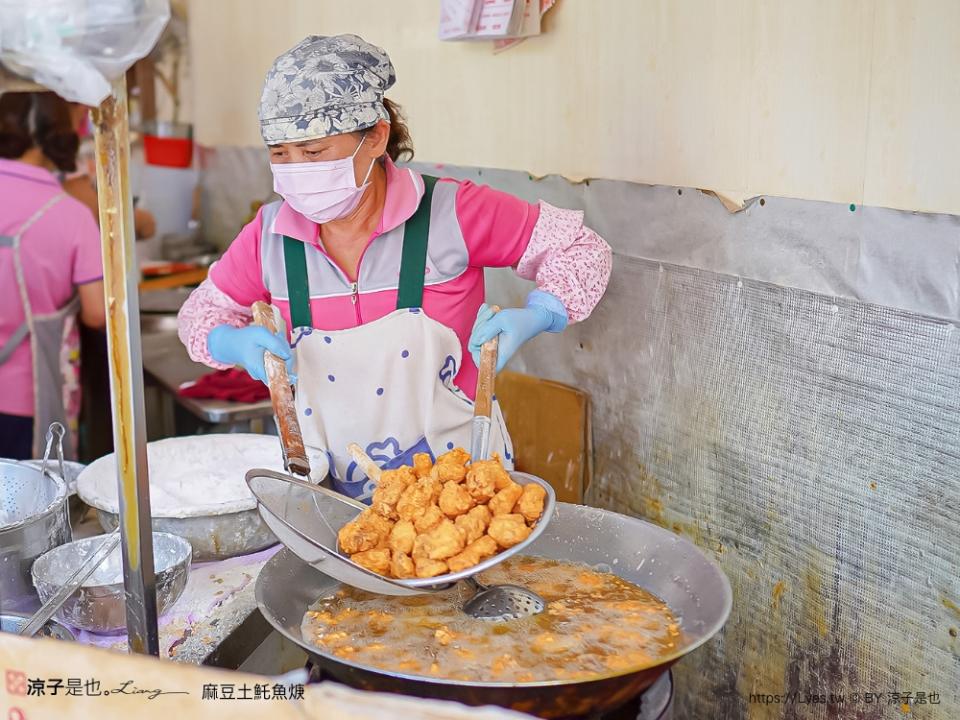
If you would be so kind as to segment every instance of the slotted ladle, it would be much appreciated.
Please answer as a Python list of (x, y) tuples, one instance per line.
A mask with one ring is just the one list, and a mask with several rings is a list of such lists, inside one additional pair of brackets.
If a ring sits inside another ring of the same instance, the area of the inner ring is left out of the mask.
[[(542, 613), (546, 605), (543, 598), (533, 591), (514, 584), (503, 584), (488, 586), (481, 584), (473, 575), (463, 580), (474, 588), (475, 593), (462, 607), (464, 612), (479, 620), (502, 621), (521, 618)], [(498, 338), (494, 337), (481, 347), (471, 445), (472, 452), (477, 454), (471, 460), (487, 460), (489, 453), (489, 441), (496, 369), (498, 354)], [(498, 312), (500, 308), (493, 306), (493, 311)]]

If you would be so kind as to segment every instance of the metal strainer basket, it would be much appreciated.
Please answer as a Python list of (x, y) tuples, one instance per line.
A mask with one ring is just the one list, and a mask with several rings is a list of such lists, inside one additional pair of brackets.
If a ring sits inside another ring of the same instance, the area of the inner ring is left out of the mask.
[(0, 531), (4, 531), (34, 519), (54, 510), (64, 503), (67, 493), (67, 487), (63, 480), (52, 473), (42, 473), (37, 469), (15, 461), (0, 460)]
[(0, 460), (0, 602), (3, 612), (16, 611), (30, 613), (40, 604), (32, 584), (29, 571), (34, 560), (48, 550), (72, 539), (67, 504), (67, 485), (60, 477), (51, 472), (44, 473), (30, 466), (11, 460)]
[(533, 543), (546, 527), (554, 512), (556, 502), (553, 488), (542, 479), (524, 473), (510, 472), (512, 479), (520, 485), (535, 483), (543, 487), (546, 493), (543, 516), (526, 540), (483, 561), (477, 565), (462, 571), (433, 577), (400, 580), (383, 577), (356, 564), (339, 550), (336, 531), (368, 507), (362, 503), (312, 483), (279, 472), (257, 469), (246, 473), (246, 482), (258, 502), (258, 508), (265, 522), (283, 544), (304, 560), (322, 572), (344, 583), (369, 592), (390, 595), (412, 595), (446, 590), (456, 583), (490, 568)]

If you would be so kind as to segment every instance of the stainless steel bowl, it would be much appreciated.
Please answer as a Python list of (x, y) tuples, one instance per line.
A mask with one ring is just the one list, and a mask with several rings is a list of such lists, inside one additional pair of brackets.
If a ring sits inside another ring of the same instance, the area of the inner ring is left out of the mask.
[[(75, 641), (75, 637), (69, 629), (56, 621), (50, 620), (38, 631), (35, 637), (45, 637), (58, 639), (68, 641)], [(15, 613), (5, 613), (0, 615), (0, 632), (5, 632), (13, 634), (18, 634), (20, 630), (30, 619), (30, 615)]]
[(39, 470), (13, 460), (0, 460), (0, 610), (7, 612), (15, 611), (30, 612), (40, 605), (31, 583), (30, 568), (38, 556), (72, 539), (67, 504), (68, 489), (66, 483), (54, 473), (42, 474)]
[[(126, 631), (126, 612), (121, 547), (118, 546), (103, 563), (63, 605), (54, 617), (69, 626), (100, 634), (118, 634)], [(189, 541), (173, 534), (153, 532), (153, 545), (157, 593), (158, 613), (162, 614), (180, 598), (186, 585), (192, 559), (192, 550)], [(106, 536), (102, 535), (73, 542), (54, 549), (40, 557), (32, 567), (33, 582), (42, 601), (52, 596), (74, 572), (79, 564), (103, 542)]]
[[(277, 539), (261, 518), (256, 508), (220, 515), (208, 515), (183, 518), (152, 517), (152, 527), (155, 532), (171, 533), (186, 539), (193, 546), (194, 562), (207, 562), (254, 553), (277, 544)], [(116, 528), (120, 517), (115, 513), (97, 508), (98, 520), (105, 531), (109, 532)]]

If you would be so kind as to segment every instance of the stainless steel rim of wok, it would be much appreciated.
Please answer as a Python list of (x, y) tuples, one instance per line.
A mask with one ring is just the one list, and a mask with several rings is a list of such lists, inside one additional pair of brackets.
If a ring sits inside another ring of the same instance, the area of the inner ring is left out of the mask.
[(441, 697), (476, 705), (493, 704), (534, 712), (545, 717), (559, 717), (612, 709), (642, 692), (677, 660), (707, 642), (723, 627), (732, 607), (731, 585), (719, 566), (690, 541), (646, 521), (595, 508), (557, 502), (555, 514), (543, 534), (524, 552), (529, 555), (583, 563), (596, 569), (609, 571), (661, 597), (680, 620), (684, 640), (677, 650), (650, 666), (623, 669), (573, 682), (556, 680), (529, 683), (471, 682), (410, 675), (345, 661), (309, 643), (300, 632), (304, 614), (313, 603), (337, 590), (339, 582), (298, 559), (290, 550), (283, 550), (269, 560), (256, 581), (256, 601), (265, 618), (280, 633), (306, 651), (331, 677), (356, 687), (423, 696)]
[(409, 595), (446, 590), (456, 583), (492, 567), (529, 546), (546, 530), (556, 505), (555, 491), (546, 481), (525, 473), (511, 472), (511, 477), (520, 485), (536, 483), (545, 489), (544, 513), (526, 540), (465, 570), (431, 578), (389, 579), (361, 567), (339, 552), (337, 530), (369, 506), (318, 485), (283, 473), (262, 469), (253, 469), (246, 474), (247, 484), (258, 502), (258, 507), (264, 521), (282, 543), (304, 561), (340, 581), (366, 591), (388, 595)]

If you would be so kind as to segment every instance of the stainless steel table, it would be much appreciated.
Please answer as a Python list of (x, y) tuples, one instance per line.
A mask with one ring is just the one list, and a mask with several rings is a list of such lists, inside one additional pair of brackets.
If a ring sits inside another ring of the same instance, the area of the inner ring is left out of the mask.
[[(178, 390), (183, 383), (196, 380), (211, 370), (207, 366), (191, 361), (185, 348), (177, 336), (176, 315), (159, 314), (153, 315), (146, 314), (141, 317), (143, 364), (146, 377), (158, 387), (175, 402), (206, 423), (219, 426), (228, 426), (234, 430), (249, 429), (250, 431), (275, 433), (272, 405), (269, 400), (252, 403), (241, 403), (228, 401), (187, 398), (179, 395)], [(173, 419), (168, 417), (165, 424)]]

